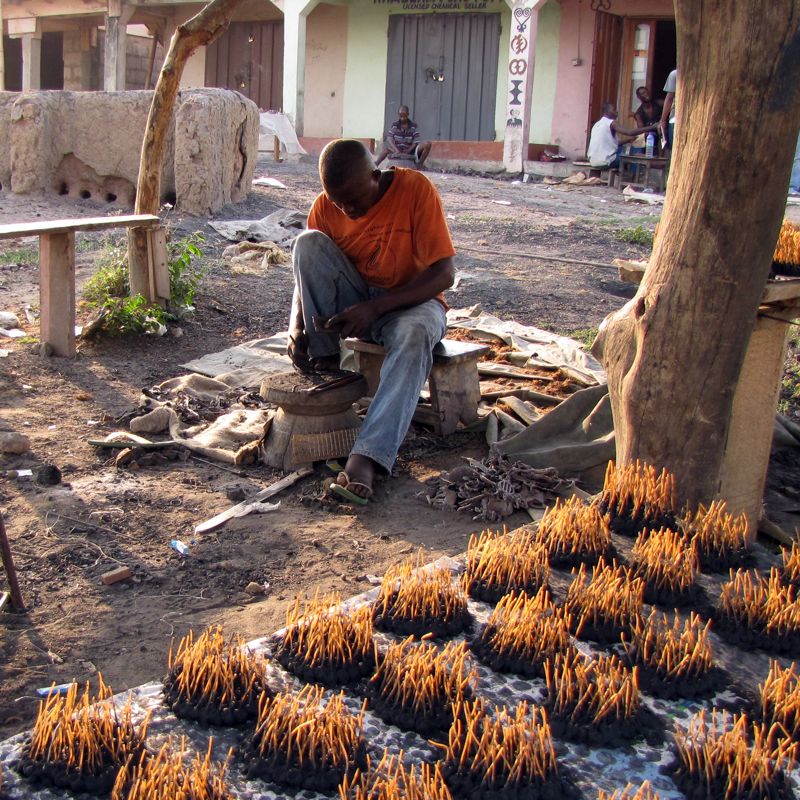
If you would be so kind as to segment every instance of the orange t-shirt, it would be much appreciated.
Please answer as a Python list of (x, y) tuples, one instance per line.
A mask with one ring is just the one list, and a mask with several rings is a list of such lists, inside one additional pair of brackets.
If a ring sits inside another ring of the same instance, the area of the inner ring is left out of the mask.
[(354, 220), (349, 218), (322, 193), (315, 199), (308, 217), (308, 228), (318, 230), (329, 236), (355, 266), (368, 285), (388, 289), (404, 286), (437, 261), (455, 254), (439, 196), (432, 182), (424, 175), (414, 170), (395, 168), (393, 181), (384, 195), (363, 217)]

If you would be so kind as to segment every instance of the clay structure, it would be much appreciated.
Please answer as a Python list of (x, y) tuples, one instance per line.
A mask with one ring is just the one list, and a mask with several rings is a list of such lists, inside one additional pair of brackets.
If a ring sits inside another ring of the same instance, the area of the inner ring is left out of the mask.
[(488, 602), (495, 602), (510, 591), (523, 591), (534, 593), (549, 582), (549, 569), (547, 551), (543, 543), (534, 541), (524, 530), (509, 534), (502, 532), (483, 531), (479, 537), (473, 534), (470, 538), (467, 552), (466, 585), (470, 595)]
[(135, 765), (130, 761), (119, 773), (111, 795), (111, 800), (205, 800), (233, 800), (226, 784), (225, 775), (227, 764), (217, 764), (212, 761), (213, 740), (209, 740), (209, 745), (204, 757), (197, 753), (193, 760), (187, 763), (185, 738), (179, 747), (175, 748), (169, 739), (154, 756), (142, 757)]
[(611, 530), (620, 534), (633, 537), (646, 528), (653, 530), (663, 527), (675, 527), (675, 477), (663, 469), (658, 475), (653, 467), (638, 461), (618, 468), (611, 460), (608, 465), (599, 506), (600, 513), (607, 514)]
[(391, 755), (384, 751), (383, 758), (376, 765), (370, 764), (368, 769), (351, 778), (347, 776), (338, 789), (340, 800), (452, 800), (452, 796), (443, 778), (440, 763), (433, 765), (426, 763), (412, 765), (408, 767), (403, 763), (402, 756)]
[(465, 698), (471, 696), (477, 680), (476, 672), (468, 670), (466, 662), (467, 648), (465, 643), (449, 643), (442, 649), (425, 643), (415, 644), (412, 636), (401, 642), (389, 646), (369, 684), (370, 707), (384, 720), (406, 730), (414, 730), (423, 735), (446, 732), (453, 720), (453, 706)]
[(31, 737), (16, 768), (26, 778), (33, 783), (68, 789), (74, 793), (85, 792), (98, 795), (107, 795), (113, 786), (120, 768), (130, 759), (138, 760), (143, 751), (147, 728), (147, 719), (138, 727), (131, 722), (132, 708), (129, 700), (122, 709), (117, 709), (113, 702), (111, 689), (105, 685), (98, 673), (98, 691), (96, 696), (91, 695), (88, 682), (79, 696), (77, 683), (73, 684), (65, 696), (53, 691), (40, 704)]
[(598, 792), (597, 800), (660, 800), (659, 794), (653, 789), (649, 781), (644, 781), (638, 789), (629, 784), (623, 790), (615, 790), (611, 795), (602, 790)]
[(633, 578), (629, 569), (614, 562), (608, 566), (602, 558), (589, 574), (585, 565), (581, 565), (568, 589), (564, 606), (572, 619), (572, 630), (576, 636), (601, 643), (618, 643), (622, 635), (629, 635), (631, 627), (640, 615), (643, 601), (644, 583), (641, 578)]
[(266, 692), (271, 694), (266, 679), (266, 663), (262, 656), (249, 652), (240, 636), (226, 641), (220, 626), (207, 629), (195, 642), (192, 630), (180, 641), (175, 656), (171, 645), (168, 664), (168, 673), (164, 680), (164, 696), (166, 705), (172, 709), (177, 716), (198, 721), (202, 724), (225, 725), (239, 725), (257, 717), (260, 694)]
[(483, 699), (462, 703), (456, 710), (456, 718), (450, 730), (446, 746), (440, 745), (444, 752), (443, 774), (455, 797), (514, 798), (568, 798), (572, 795), (571, 787), (560, 775), (549, 724), (543, 710), (536, 707), (530, 708), (524, 700), (510, 713), (506, 708), (496, 709), (490, 716)]
[(608, 523), (596, 504), (588, 505), (574, 496), (563, 503), (559, 498), (554, 505), (546, 510), (539, 524), (538, 539), (546, 546), (551, 567), (572, 567), (584, 563), (590, 565), (595, 564), (601, 557), (609, 560), (615, 555)]
[(451, 573), (448, 569), (415, 567), (411, 560), (386, 571), (374, 606), (375, 622), (377, 627), (399, 634), (421, 636), (427, 634), (438, 636), (452, 636), (462, 631), (468, 626), (470, 619), (467, 607), (467, 598), (461, 586), (453, 582)]
[(739, 800), (762, 800), (793, 797), (785, 772), (793, 766), (795, 745), (786, 739), (774, 746), (770, 744), (771, 736), (765, 725), (753, 724), (745, 714), (732, 717), (726, 712), (719, 713), (714, 709), (709, 723), (704, 710), (694, 717), (686, 730), (676, 732), (675, 741), (678, 759), (674, 767), (674, 780), (687, 797), (732, 798)]
[(545, 664), (545, 677), (554, 733), (572, 740), (613, 746), (642, 734), (642, 726), (637, 668), (627, 669), (616, 656), (588, 659), (577, 652), (566, 656), (559, 656)]
[(357, 680), (373, 671), (375, 664), (375, 648), (373, 640), (373, 614), (367, 605), (349, 613), (341, 608), (341, 598), (337, 595), (321, 596), (317, 593), (311, 601), (301, 605), (301, 597), (287, 610), (286, 626), (276, 648), (276, 658), (286, 668), (303, 679), (321, 682), (327, 685), (341, 684)]
[(683, 535), (666, 527), (657, 531), (644, 531), (638, 536), (632, 552), (633, 574), (644, 580), (644, 601), (653, 604), (660, 604), (673, 608), (695, 604), (697, 597), (697, 585), (696, 580), (699, 569), (699, 562), (694, 545), (688, 542)]
[(733, 644), (748, 647), (759, 647), (768, 651), (791, 655), (800, 654), (800, 602), (793, 587), (783, 584), (779, 570), (773, 567), (767, 579), (755, 572), (741, 569), (731, 573), (731, 580), (722, 585), (715, 629)]
[(758, 713), (762, 722), (771, 730), (775, 731), (778, 736), (800, 742), (800, 679), (795, 662), (783, 670), (777, 661), (771, 661), (769, 672), (764, 682), (759, 685), (759, 706)]
[[(134, 203), (142, 144), (153, 93), (149, 91), (91, 92), (42, 91), (17, 93), (0, 93), (0, 130), (8, 133), (0, 152), (0, 184), (15, 193), (48, 192), (75, 199), (130, 208)], [(211, 88), (182, 89), (176, 101), (174, 124), (169, 134), (162, 167), (161, 198), (188, 214), (206, 215), (247, 197), (251, 187), (258, 153), (259, 118), (257, 105), (237, 92)]]
[(751, 541), (746, 514), (734, 515), (727, 512), (725, 502), (715, 501), (707, 508), (701, 505), (696, 513), (687, 523), (687, 532), (695, 546), (700, 560), (701, 569), (712, 572), (722, 572), (743, 565), (749, 556)]
[(639, 666), (640, 683), (643, 690), (660, 697), (673, 698), (682, 697), (691, 698), (707, 694), (717, 688), (720, 677), (714, 666), (709, 635), (710, 621), (704, 623), (697, 614), (691, 613), (688, 619), (683, 619), (676, 613), (671, 622), (667, 615), (654, 610), (646, 621), (639, 620), (633, 625), (631, 642), (626, 644), (626, 649), (631, 661)]
[(486, 624), (471, 644), (471, 649), (483, 662), (496, 671), (517, 673), (527, 677), (544, 677), (544, 663), (557, 655), (572, 652), (574, 648), (569, 632), (571, 618), (565, 610), (552, 604), (547, 589), (543, 588), (533, 597), (523, 593), (507, 595), (500, 600)]
[(363, 706), (359, 716), (353, 716), (346, 708), (343, 694), (332, 695), (323, 703), (324, 689), (318, 686), (307, 685), (297, 694), (281, 693), (272, 698), (262, 697), (255, 733), (244, 740), (241, 753), (247, 763), (247, 775), (293, 787), (299, 787), (323, 792), (335, 790), (345, 776), (366, 767), (366, 745), (361, 735), (363, 724)]

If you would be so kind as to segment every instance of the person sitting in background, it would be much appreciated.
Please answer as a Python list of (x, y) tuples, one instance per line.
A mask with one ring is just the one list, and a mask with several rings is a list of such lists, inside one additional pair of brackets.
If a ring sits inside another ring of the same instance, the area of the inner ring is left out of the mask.
[(431, 148), (431, 142), (422, 142), (417, 126), (410, 118), (408, 106), (402, 105), (398, 111), (398, 120), (391, 126), (385, 142), (386, 146), (376, 159), (374, 164), (379, 165), (388, 156), (389, 160), (401, 159), (414, 161), (417, 168), (422, 168)]
[(646, 127), (660, 122), (662, 110), (662, 105), (658, 100), (654, 100), (646, 87), (639, 87), (636, 91), (636, 95), (640, 102), (640, 105), (633, 114), (637, 127)]
[(794, 196), (800, 195), (800, 138), (799, 136), (797, 143), (790, 180), (789, 191), (789, 195)]
[(653, 124), (632, 129), (626, 129), (620, 126), (617, 121), (617, 111), (613, 103), (604, 103), (603, 108), (603, 117), (594, 124), (591, 131), (587, 155), (590, 165), (595, 168), (618, 168), (621, 146), (617, 138), (618, 135), (632, 137), (655, 130), (658, 124)]

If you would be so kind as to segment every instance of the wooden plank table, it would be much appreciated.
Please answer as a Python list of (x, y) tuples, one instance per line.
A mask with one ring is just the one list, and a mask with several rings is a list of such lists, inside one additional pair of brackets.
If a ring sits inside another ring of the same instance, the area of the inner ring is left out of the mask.
[(55, 355), (70, 357), (75, 355), (75, 231), (89, 231), (125, 227), (136, 227), (162, 231), (157, 241), (164, 245), (150, 247), (154, 265), (154, 274), (159, 274), (166, 270), (166, 242), (163, 230), (157, 227), (160, 222), (158, 216), (146, 214), (5, 224), (0, 226), (0, 239), (13, 239), (31, 236), (39, 236), (40, 324), (40, 336), (44, 351), (50, 350)]
[[(619, 170), (619, 188), (623, 189), (625, 185), (641, 183), (638, 179), (640, 171), (644, 170), (644, 178), (643, 185), (648, 188), (652, 174), (659, 174), (659, 187), (663, 194), (666, 184), (666, 177), (668, 166), (668, 159), (664, 157), (649, 157), (637, 154), (620, 155)], [(633, 174), (634, 180), (625, 180), (626, 166), (630, 169)]]

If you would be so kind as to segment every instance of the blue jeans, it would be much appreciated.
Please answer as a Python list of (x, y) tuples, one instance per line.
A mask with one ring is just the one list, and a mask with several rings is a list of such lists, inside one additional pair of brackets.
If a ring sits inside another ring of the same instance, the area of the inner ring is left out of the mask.
[[(419, 305), (391, 312), (381, 317), (372, 326), (369, 337), (388, 351), (381, 368), (379, 385), (351, 452), (368, 457), (389, 473), (409, 427), (423, 386), (428, 377), (433, 362), (432, 349), (446, 334), (446, 311), (438, 300), (432, 299)], [(339, 334), (315, 331), (312, 320), (314, 316), (329, 317), (353, 305), (379, 296), (387, 290), (368, 286), (353, 265), (329, 237), (318, 231), (308, 230), (296, 238), (293, 248), (293, 265), (295, 282), (300, 292), (305, 330), (309, 340), (309, 354), (313, 359), (339, 354)]]
[(789, 185), (790, 190), (796, 193), (800, 193), (800, 136), (797, 143)]

